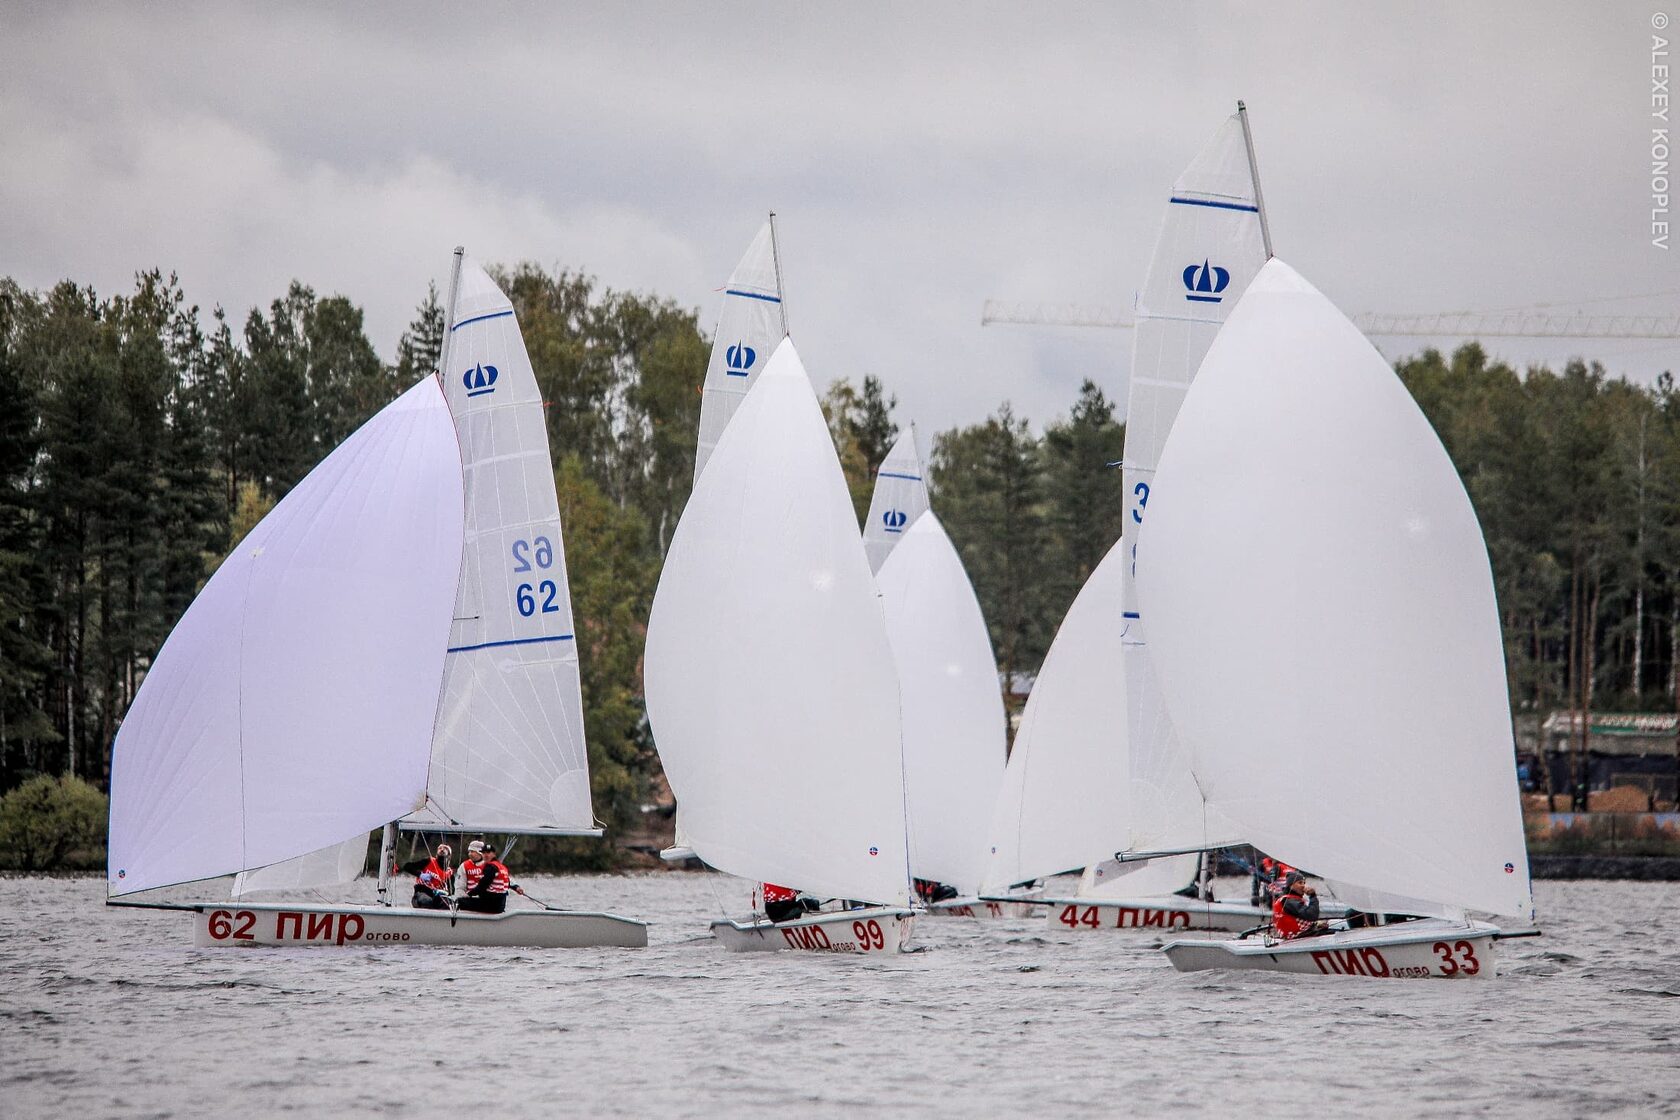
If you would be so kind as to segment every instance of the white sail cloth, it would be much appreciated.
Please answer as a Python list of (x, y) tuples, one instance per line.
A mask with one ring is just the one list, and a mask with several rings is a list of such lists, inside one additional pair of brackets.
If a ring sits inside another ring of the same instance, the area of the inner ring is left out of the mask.
[(1236, 298), (1266, 260), (1257, 193), (1240, 117), (1233, 114), (1173, 186), (1161, 231), (1138, 302), (1128, 405), (1123, 479), (1129, 502), (1123, 535), (1089, 578), (1058, 629), (1023, 713), (991, 829), (988, 891), (1058, 873), (1127, 850), (1157, 850), (1190, 846), (1208, 837), (1221, 844), (1242, 841), (1229, 827), (1209, 817), (1173, 737), (1149, 662), (1132, 582), (1131, 537), (1141, 525), (1158, 454), (1203, 356)]
[(1124, 674), (1121, 670), (1121, 573), (1127, 562), (1119, 548), (1112, 549), (1080, 591), (1046, 656), (1022, 715), (989, 828), (989, 856), (984, 890), (999, 894), (1013, 885), (1065, 872), (1113, 855), (1126, 841), (1129, 812), (1129, 759), (1124, 747), (1127, 706)]
[(704, 862), (725, 872), (837, 897), (896, 904), (909, 902), (898, 690), (886, 625), (843, 475), (816, 397), (791, 342), (782, 342), (732, 421), (698, 482), (671, 542), (652, 607), (646, 644), (645, 683), (650, 723), (668, 779), (681, 807), (685, 838)]
[(897, 439), (887, 454), (878, 472), (863, 532), (863, 538), (872, 571), (878, 573), (896, 545), (930, 506), (925, 470), (918, 449), (913, 423)]
[(432, 750), (427, 805), (404, 824), (500, 832), (594, 832), (578, 664), (564, 548), (541, 394), (510, 302), (478, 264), (462, 259), (451, 326), (442, 357), (443, 383), (459, 435), (466, 513), (460, 584)]
[(1152, 626), (1150, 647), (1172, 718), (1205, 797), (1262, 850), (1348, 886), (1494, 914), (1529, 915), (1532, 907), (1518, 800), (1501, 634), (1486, 546), (1468, 495), (1437, 436), (1387, 363), (1329, 301), (1287, 266), (1274, 259), (1251, 285), (1210, 350), (1164, 451), (1137, 555), (1139, 592)]
[[(1123, 483), (1128, 505), (1120, 545), (1129, 556), (1144, 523), (1161, 451), (1208, 348), (1233, 307), (1267, 259), (1256, 184), (1240, 114), (1233, 114), (1174, 184), (1161, 231), (1137, 305), (1132, 368), (1126, 416)], [(1128, 703), (1127, 748), (1131, 756), (1130, 850), (1169, 850), (1202, 843), (1231, 843), (1245, 839), (1209, 814), (1176, 742), (1146, 645), (1152, 625), (1137, 596), (1130, 563), (1122, 579), (1126, 634), (1123, 657)]]
[(694, 476), (697, 481), (728, 424), (786, 331), (775, 254), (773, 222), (765, 222), (728, 280), (704, 384)]
[(369, 852), (369, 836), (360, 832), (347, 840), (297, 857), (263, 867), (240, 872), (235, 878), (230, 894), (236, 898), (260, 891), (284, 891), (293, 892), (330, 886), (352, 881), (364, 874)]
[(299, 482), (227, 557), (166, 640), (118, 732), (113, 749), (108, 881), (111, 894), (119, 895), (267, 866), (363, 834), (413, 809), (424, 794), (430, 740), (460, 559), (462, 504), (460, 460), (447, 403), (434, 378), (427, 378), (375, 415)]
[(985, 866), (986, 830), (1002, 777), (1006, 757), (1005, 718), (994, 655), (980, 606), (956, 550), (934, 513), (926, 510), (903, 535), (877, 576), (898, 677), (910, 840), (910, 868), (914, 877), (949, 884), (965, 895), (979, 890)]

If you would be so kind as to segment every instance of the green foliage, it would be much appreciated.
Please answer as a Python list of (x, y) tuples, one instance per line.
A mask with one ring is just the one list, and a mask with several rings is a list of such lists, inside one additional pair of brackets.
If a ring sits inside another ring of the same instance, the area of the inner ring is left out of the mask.
[(99, 866), (104, 860), (103, 845), (108, 807), (107, 797), (88, 782), (78, 778), (37, 775), (0, 798), (0, 866), (28, 872)]
[(649, 760), (642, 730), (644, 721), (639, 668), (655, 577), (645, 544), (645, 521), (637, 510), (616, 507), (586, 475), (583, 463), (575, 455), (562, 458), (555, 477), (562, 521), (580, 669), (595, 812), (616, 831), (637, 820)]
[(981, 603), (1001, 670), (1008, 675), (1037, 668), (1061, 616), (1046, 599), (1045, 558), (1048, 543), (1044, 467), (1040, 444), (1007, 402), (983, 424), (942, 433), (936, 438), (932, 460), (933, 504), (959, 552)]
[(871, 375), (865, 377), (860, 391), (847, 378), (833, 382), (820, 401), (847, 481), (849, 491), (860, 525), (867, 514), (876, 475), (899, 432), (891, 416), (898, 399), (886, 396), (878, 379)]

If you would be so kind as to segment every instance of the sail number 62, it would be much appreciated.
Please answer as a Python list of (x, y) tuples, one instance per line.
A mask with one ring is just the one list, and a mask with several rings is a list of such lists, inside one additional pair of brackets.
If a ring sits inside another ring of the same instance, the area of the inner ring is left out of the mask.
[[(516, 590), (516, 606), (521, 617), (530, 617), (536, 613), (556, 613), (561, 609), (557, 602), (558, 588), (554, 580), (542, 580), (534, 586), (529, 583), (520, 583)], [(511, 551), (516, 564), (512, 571), (519, 573), (533, 571), (533, 564), (536, 569), (550, 569), (554, 561), (553, 543), (545, 536), (538, 536), (529, 541), (521, 539), (514, 541)], [(538, 594), (542, 596), (539, 604)]]

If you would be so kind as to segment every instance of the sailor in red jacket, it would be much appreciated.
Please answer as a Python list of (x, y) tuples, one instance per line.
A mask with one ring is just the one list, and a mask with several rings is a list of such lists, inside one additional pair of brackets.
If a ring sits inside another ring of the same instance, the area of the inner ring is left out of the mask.
[(446, 844), (439, 844), (432, 856), (416, 875), (411, 905), (416, 908), (433, 909), (449, 909), (450, 903), (448, 896), (455, 870), (452, 865), (452, 849)]
[(1305, 882), (1305, 877), (1298, 871), (1291, 870), (1287, 875), (1285, 889), (1273, 904), (1273, 925), (1278, 937), (1287, 940), (1327, 932), (1327, 924), (1319, 920), (1319, 902), (1315, 890)]
[(512, 883), (509, 869), (499, 860), (495, 848), (486, 845), (482, 852), (482, 861), (476, 866), (477, 876), (469, 874), (468, 892), (460, 899), (459, 908), (464, 911), (487, 913), (501, 913), (505, 911), (509, 889), (521, 895), (525, 893), (519, 885)]

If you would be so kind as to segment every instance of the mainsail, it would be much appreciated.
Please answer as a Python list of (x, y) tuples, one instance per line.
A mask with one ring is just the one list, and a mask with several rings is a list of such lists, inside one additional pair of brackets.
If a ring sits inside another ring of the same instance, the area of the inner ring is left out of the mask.
[(404, 819), (405, 828), (594, 834), (577, 653), (560, 520), (541, 394), (510, 301), (476, 262), (460, 259), (440, 370), (460, 441), (466, 513), (460, 584), (432, 747), (426, 806)]
[(1200, 796), (1178, 752), (1150, 668), (1132, 581), (1132, 535), (1141, 526), (1159, 452), (1203, 356), (1230, 308), (1269, 255), (1257, 180), (1241, 105), (1173, 186), (1162, 229), (1138, 302), (1128, 403), (1123, 480), (1128, 503), (1123, 535), (1092, 574), (1067, 613), (1038, 674), (1017, 732), (990, 833), (989, 891), (1110, 858), (1118, 849), (1164, 849), (1214, 837), (1217, 843), (1242, 839), (1204, 817)]
[(879, 573), (888, 556), (909, 529), (930, 506), (924, 468), (918, 450), (914, 423), (897, 437), (879, 468), (862, 535), (872, 571)]
[(924, 511), (906, 531), (877, 576), (899, 682), (910, 841), (910, 866), (913, 876), (954, 886), (965, 895), (979, 890), (985, 864), (986, 831), (1006, 763), (1005, 718), (994, 655), (978, 601), (955, 548), (932, 511)]
[(1499, 618), (1485, 541), (1467, 493), (1440, 440), (1386, 361), (1327, 299), (1285, 264), (1273, 259), (1251, 284), (1208, 353), (1165, 448), (1137, 554), (1139, 600), (1152, 623), (1150, 652), (1184, 753), (1211, 808), (1262, 849), (1323, 876), (1354, 906), (1401, 896), (1418, 914), (1467, 909), (1527, 917), (1532, 910)]
[(775, 219), (771, 214), (728, 279), (704, 384), (694, 476), (697, 481), (735, 412), (778, 344), (787, 334), (775, 240)]
[(1247, 139), (1244, 113), (1241, 106), (1173, 186), (1163, 227), (1138, 301), (1122, 475), (1128, 504), (1120, 545), (1128, 560), (1121, 578), (1123, 623), (1122, 657), (1128, 704), (1127, 746), (1130, 756), (1130, 836), (1124, 846), (1136, 850), (1162, 850), (1244, 840), (1208, 810), (1179, 749), (1146, 646), (1149, 620), (1136, 595), (1133, 547), (1145, 520), (1161, 450), (1205, 354), (1231, 309), (1269, 256), (1257, 177)]
[(909, 900), (897, 681), (882, 609), (860, 540), (847, 486), (814, 392), (791, 342), (783, 341), (724, 433), (679, 522), (663, 567), (648, 626), (644, 672), (649, 718), (666, 775), (681, 805), (685, 837), (705, 863), (732, 874), (794, 886), (824, 896), (903, 905)]
[(462, 482), (455, 431), (437, 379), (428, 377), (376, 414), (300, 481), (226, 558), (167, 638), (118, 732), (113, 749), (108, 890), (119, 895), (259, 868), (360, 836), (414, 808), (424, 795), (430, 739), (461, 558)]

